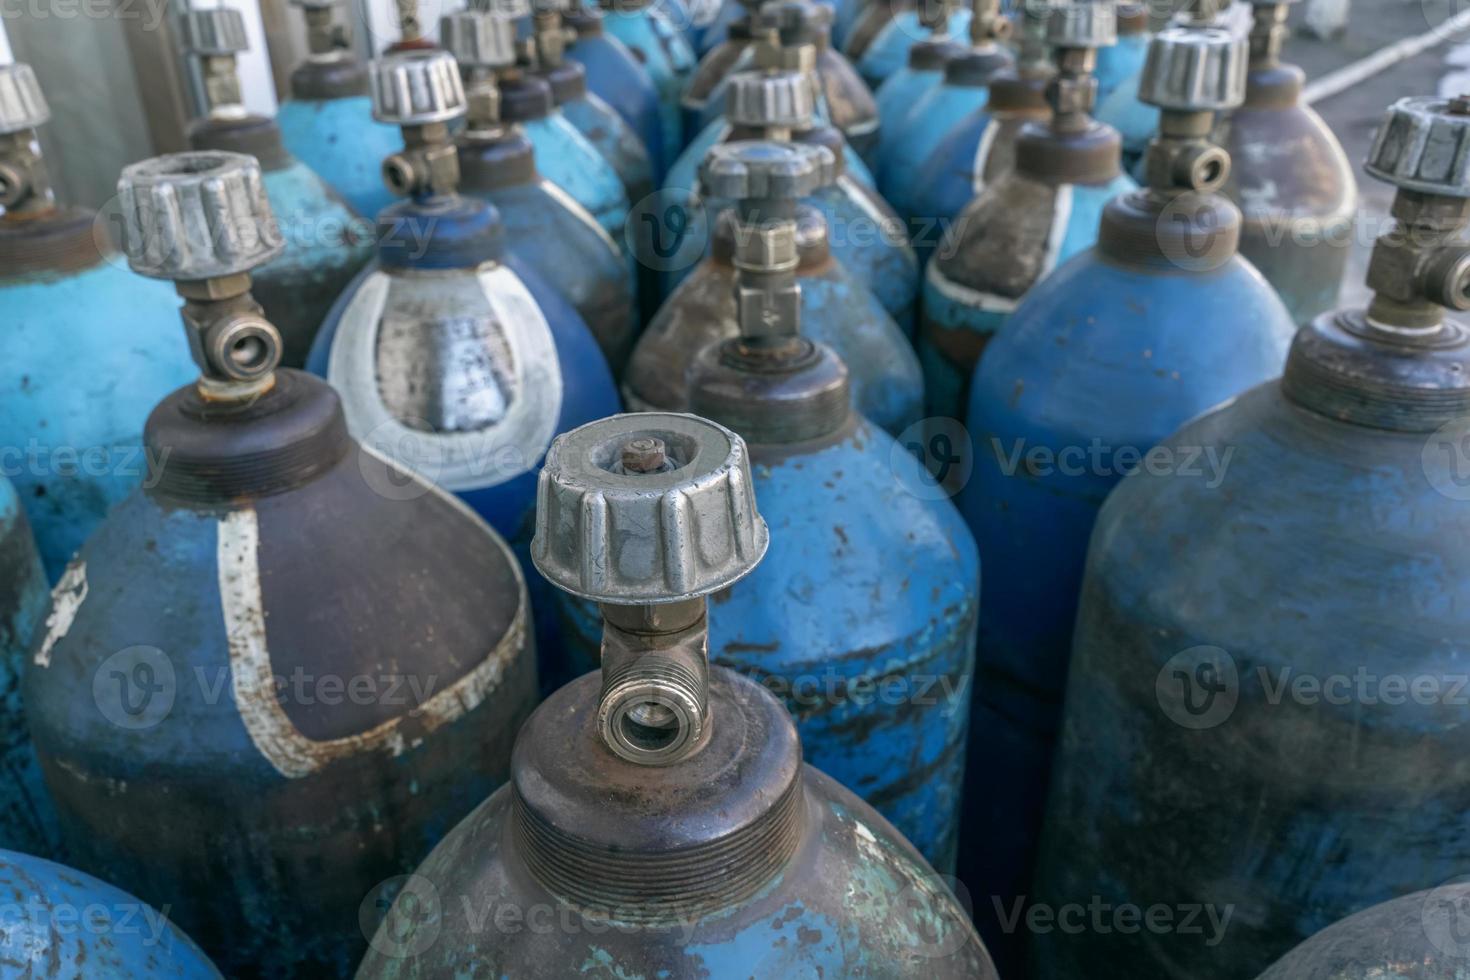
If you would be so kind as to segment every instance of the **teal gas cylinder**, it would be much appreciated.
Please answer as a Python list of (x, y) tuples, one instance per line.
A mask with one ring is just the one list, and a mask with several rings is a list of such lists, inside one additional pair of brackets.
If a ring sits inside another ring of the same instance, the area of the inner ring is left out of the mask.
[(281, 339), (250, 294), (250, 272), (282, 248), (256, 160), (237, 154), (206, 152), (156, 158), (125, 169), (118, 190), (129, 258), (139, 273), (172, 280), (184, 298), (183, 328), (202, 371), (196, 382), (167, 395), (150, 415), (144, 437), (152, 459), (147, 482), (114, 509), (66, 569), (29, 651), (22, 688), (30, 733), (58, 812), (68, 860), (173, 915), (230, 976), (347, 977), (366, 944), (358, 914), (371, 888), (412, 868), (472, 804), (506, 779), (512, 735), (535, 701), (537, 682), (525, 583), (507, 543), (457, 500), (349, 438), (339, 395), (318, 378), (278, 367)]
[(457, 60), (464, 82), (468, 110), (466, 124), (456, 139), (461, 191), (495, 206), (509, 249), (574, 307), (592, 332), (610, 366), (619, 374), (631, 351), (638, 327), (635, 289), (626, 254), (598, 221), (566, 192), (539, 172), (536, 150), (521, 127), (501, 121), (500, 94), (493, 73), (513, 67), (517, 53), (513, 23), (486, 13), (466, 11), (441, 19), (440, 42)]
[[(721, 142), (751, 138), (826, 146), (838, 160), (834, 179), (819, 188), (807, 201), (821, 213), (827, 223), (831, 253), (854, 278), (866, 284), (906, 335), (913, 331), (919, 274), (917, 258), (907, 241), (903, 224), (889, 206), (870, 187), (846, 173), (847, 143), (835, 128), (817, 123), (809, 74), (798, 69), (741, 72), (729, 86), (730, 118)], [(729, 203), (711, 195), (695, 181), (682, 193), (671, 185), (661, 196), (660, 207), (681, 209), (678, 249), (661, 264), (668, 267), (663, 282), (670, 295), (710, 247), (712, 222)], [(658, 242), (671, 218), (666, 209), (663, 222), (643, 221), (646, 237), (638, 247), (646, 262), (659, 258)]]
[[(1424, 889), (1448, 888), (1420, 908), (1407, 932), (1354, 946), (1341, 928), (1312, 955), (1293, 954), (1268, 976), (1306, 980), (1334, 947), (1348, 954), (1332, 977), (1455, 977), (1465, 962), (1461, 884), (1469, 856), (1458, 829), (1470, 799), (1464, 673), (1470, 588), (1464, 422), (1470, 415), (1470, 328), (1444, 311), (1467, 309), (1470, 99), (1404, 98), (1391, 109), (1368, 156), (1367, 172), (1398, 187), (1390, 222), (1368, 263), (1369, 305), (1325, 313), (1297, 332), (1281, 379), (1259, 385), (1192, 421), (1163, 443), (1161, 453), (1217, 459), (1211, 476), (1141, 472), (1118, 485), (1097, 518), (1086, 568), (1040, 865), (1033, 893), (1044, 903), (1086, 893), (1114, 903), (1167, 894), (1169, 902), (1234, 910), (1230, 926), (1211, 944), (1199, 935), (1057, 937), (1036, 949), (1048, 977), (1085, 973), (1100, 980), (1153, 974), (1253, 976), (1308, 937), (1358, 910)], [(1250, 326), (1251, 308), (1238, 306), (1227, 317), (1235, 336)], [(1360, 954), (1394, 953), (1379, 971)], [(1210, 322), (1195, 314), (1191, 334), (1214, 332)]]
[(1300, 100), (1304, 74), (1298, 67), (1279, 62), (1289, 0), (1255, 2), (1245, 104), (1220, 120), (1215, 137), (1232, 155), (1232, 172), (1224, 190), (1244, 213), (1241, 250), (1262, 272), (1281, 295), (1298, 324), (1335, 307), (1354, 239), (1357, 205), (1356, 180), (1342, 147), (1320, 116)]
[(604, 31), (621, 42), (634, 56), (652, 81), (658, 99), (662, 161), (666, 167), (684, 144), (680, 101), (696, 66), (696, 57), (687, 40), (661, 7), (650, 0), (602, 0), (602, 22)]
[(531, 39), (522, 49), (529, 57), (522, 58), (535, 75), (546, 80), (550, 86), (555, 108), (612, 167), (616, 173), (630, 202), (640, 201), (655, 190), (653, 167), (648, 149), (637, 133), (602, 97), (590, 91), (587, 81), (587, 69), (579, 62), (565, 58), (566, 32), (561, 9), (570, 5), (570, 0), (555, 0), (551, 2), (538, 2), (531, 14)]
[(894, 208), (905, 217), (925, 217), (912, 211), (912, 197), (920, 168), (947, 135), (988, 102), (991, 81), (995, 74), (1013, 65), (1012, 55), (996, 40), (1009, 34), (1009, 22), (999, 16), (999, 0), (976, 0), (971, 23), (972, 44), (968, 51), (949, 60), (945, 67), (943, 81), (925, 93), (898, 125), (896, 134), (885, 143), (886, 151), (880, 158), (878, 170), (879, 187)]
[(1017, 140), (1027, 123), (1044, 124), (1052, 115), (1045, 98), (1045, 85), (1051, 75), (1050, 68), (1036, 69), (1023, 63), (991, 77), (987, 105), (970, 113), (941, 140), (918, 169), (910, 195), (909, 235), (924, 268), (965, 206), (1015, 166)]
[(1146, 58), (1151, 36), (1149, 30), (1148, 11), (1145, 4), (1124, 0), (1115, 3), (1117, 38), (1115, 44), (1099, 50), (1094, 75), (1098, 83), (1097, 102), (1099, 106), (1106, 105), (1109, 97), (1122, 85), (1131, 81), (1135, 94)]
[(25, 63), (0, 66), (0, 262), (0, 329), (11, 368), (0, 381), (0, 477), (10, 479), (28, 516), (48, 576), (54, 581), (97, 523), (144, 478), (147, 470), (140, 437), (151, 404), (194, 374), (187, 353), (179, 348), (172, 320), (176, 300), (170, 287), (131, 275), (112, 252), (110, 229), (90, 210), (57, 205), (35, 131), (50, 115), (33, 71)]
[(1352, 915), (1322, 930), (1273, 964), (1256, 980), (1464, 980), (1469, 952), (1461, 916), (1470, 903), (1470, 885), (1457, 878), (1439, 886), (1379, 904)]
[(893, 2), (869, 2), (864, 5), (846, 36), (842, 49), (855, 65), (861, 78), (874, 90), (878, 90), (888, 78), (907, 64), (909, 51), (916, 43), (943, 38), (963, 44), (969, 35), (971, 13), (969, 9), (959, 10), (945, 20), (943, 27), (936, 31), (925, 25), (918, 0), (893, 0)]
[(535, 148), (539, 166), (549, 179), (592, 215), (607, 234), (623, 249), (630, 202), (621, 179), (611, 163), (556, 109), (550, 85), (543, 79), (510, 71), (499, 80), (500, 116), (503, 122), (520, 127)]
[[(800, 286), (794, 270), (775, 257), (796, 252), (794, 215), (749, 226), (736, 240), (738, 335), (707, 347), (691, 365), (691, 408), (698, 414), (730, 424), (750, 442), (756, 489), (776, 537), (765, 565), (717, 596), (711, 612), (711, 658), (751, 678), (783, 697), (796, 720), (806, 758), (880, 810), (940, 871), (952, 872), (960, 825), (959, 806), (979, 584), (979, 561), (958, 509), (921, 477), (918, 463), (892, 437), (853, 410), (848, 369), (832, 350), (800, 337)], [(810, 148), (754, 142), (721, 145), (710, 156), (705, 179), (723, 197), (740, 200), (779, 172), (792, 202), (816, 183), (818, 160)], [(568, 670), (574, 675), (597, 669), (601, 635), (596, 607), (566, 597)], [(903, 692), (872, 700), (848, 694), (881, 677)], [(773, 214), (775, 201), (745, 203)]]
[(5, 909), (4, 928), (0, 932), (0, 962), (4, 962), (7, 975), (22, 980), (44, 977), (54, 980), (106, 980), (117, 976), (135, 980), (222, 980), (221, 975), (194, 943), (170, 922), (168, 914), (88, 875), (38, 857), (0, 849), (0, 908)]
[[(471, 972), (500, 977), (701, 977), (717, 980), (812, 977), (908, 977), (918, 969), (935, 980), (994, 980), (996, 973), (964, 910), (938, 875), (884, 818), (828, 776), (802, 762), (801, 742), (784, 706), (757, 683), (709, 662), (709, 601), (755, 568), (779, 528), (768, 529), (756, 506), (756, 481), (745, 444), (733, 431), (694, 416), (657, 413), (617, 416), (576, 429), (555, 442), (540, 482), (533, 558), (550, 583), (603, 609), (602, 669), (563, 686), (532, 716), (516, 745), (512, 782), (456, 827), (409, 881), (372, 941), (358, 980), (447, 980)], [(557, 909), (556, 928), (526, 928), (531, 922), (481, 918), (482, 909)], [(441, 913), (425, 916), (427, 898)]]
[(260, 160), (272, 209), (281, 225), (286, 248), (270, 264), (256, 271), (254, 293), (281, 332), (285, 347), (282, 362), (291, 367), (302, 366), (316, 334), (333, 303), (373, 254), (370, 227), (322, 177), (284, 148), (281, 131), (273, 119), (248, 114), (242, 104), (234, 57), (249, 47), (242, 17), (237, 10), (222, 8), (188, 10), (183, 19), (185, 46), (200, 60), (209, 112), (189, 128), (189, 143), (194, 149), (244, 153)]
[(605, 32), (600, 11), (588, 9), (575, 0), (563, 16), (570, 34), (566, 57), (586, 67), (588, 89), (606, 102), (632, 129), (648, 152), (654, 184), (659, 182), (679, 147), (665, 147), (658, 92), (649, 73), (621, 41)]
[(12, 483), (0, 476), (0, 712), (0, 767), (0, 847), (43, 857), (55, 855), (59, 839), (54, 808), (45, 788), (25, 724), (20, 688), (25, 657), (35, 630), (42, 623), (47, 597), (47, 582), (25, 513)]
[[(797, 254), (792, 257), (800, 284), (801, 318), (808, 336), (833, 348), (849, 366), (855, 405), (868, 418), (896, 436), (923, 417), (923, 387), (917, 359), (908, 338), (870, 290), (835, 259), (825, 219), (817, 208), (804, 202), (796, 207)], [(738, 335), (734, 247), (738, 230), (736, 210), (726, 208), (716, 217), (709, 253), (669, 297), (638, 341), (622, 386), (627, 404), (633, 410), (685, 410), (689, 405), (688, 368), (694, 355), (710, 343)], [(831, 161), (822, 168), (829, 183), (836, 171), (835, 154), (820, 148)]]
[(723, 113), (722, 90), (726, 77), (751, 63), (750, 53), (758, 35), (764, 34), (767, 26), (758, 23), (762, 4), (757, 0), (729, 0), (725, 9), (734, 12), (734, 17), (724, 38), (701, 56), (681, 98), (682, 127), (686, 140), (692, 140)]
[[(1011, 573), (986, 585), (976, 672), (992, 681), (978, 688), (971, 725), (965, 820), (976, 831), (962, 841), (960, 875), (976, 893), (1001, 896), (980, 928), (987, 935), (1001, 936), (1005, 913), (1028, 891), (1058, 723), (1087, 541), (1103, 497), (1130, 468), (1156, 465), (1152, 448), (1186, 420), (1278, 374), (1294, 327), (1280, 299), (1253, 267), (1237, 253), (1241, 214), (1218, 190), (1229, 170), (1229, 156), (1208, 141), (1213, 111), (1239, 104), (1243, 95), (1245, 40), (1213, 27), (1167, 29), (1153, 39), (1143, 83), (1144, 97), (1163, 109), (1162, 130), (1148, 156), (1155, 186), (1113, 199), (1103, 213), (1097, 245), (1066, 262), (1023, 300), (985, 352), (973, 379), (966, 421), (975, 453), (973, 476), (961, 492), (961, 506), (986, 561)], [(1011, 930), (1002, 959), (1018, 956), (1019, 936)]]
[(875, 102), (880, 120), (880, 145), (878, 157), (879, 163), (890, 150), (892, 138), (924, 95), (943, 82), (945, 67), (950, 60), (966, 51), (967, 47), (946, 38), (921, 41), (910, 49), (907, 64), (888, 78), (875, 92)]
[(290, 75), (290, 97), (282, 103), (275, 118), (285, 150), (313, 171), (344, 199), (359, 216), (371, 217), (394, 201), (379, 173), (380, 160), (397, 149), (401, 141), (397, 130), (373, 120), (365, 67), (352, 54), (350, 35), (333, 21), (333, 11), (343, 0), (291, 0), (305, 12), (309, 55)]
[(948, 228), (926, 270), (919, 348), (931, 415), (962, 418), (972, 372), (984, 349), (1027, 293), (1066, 260), (1090, 247), (1096, 240), (1099, 219), (1108, 200), (1137, 186), (1119, 168), (1119, 135), (1089, 117), (1095, 83), (1090, 74), (1097, 49), (1113, 42), (1114, 25), (1112, 5), (1067, 4), (1053, 8), (1047, 25), (1047, 41), (1058, 50), (1058, 74), (1049, 83), (1047, 97), (1055, 112), (1049, 125), (1025, 124), (1016, 140), (1014, 168), (986, 186)]

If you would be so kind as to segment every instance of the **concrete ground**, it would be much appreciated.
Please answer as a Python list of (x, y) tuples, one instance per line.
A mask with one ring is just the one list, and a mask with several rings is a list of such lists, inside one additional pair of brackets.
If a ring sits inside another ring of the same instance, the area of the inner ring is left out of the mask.
[[(1343, 91), (1313, 104), (1337, 135), (1357, 169), (1366, 227), (1375, 227), (1375, 219), (1387, 215), (1394, 189), (1368, 176), (1361, 167), (1385, 108), (1399, 98), (1411, 95), (1470, 93), (1470, 32), (1448, 35), (1443, 42)], [(1285, 46), (1284, 57), (1305, 69), (1309, 83), (1398, 41), (1439, 29), (1448, 18), (1466, 8), (1452, 0), (1353, 0), (1345, 32), (1339, 37), (1321, 41), (1303, 29), (1307, 4), (1296, 4), (1290, 22), (1297, 28)], [(1344, 285), (1343, 300), (1356, 303), (1366, 300), (1367, 292), (1361, 283), (1372, 241), (1361, 235)]]

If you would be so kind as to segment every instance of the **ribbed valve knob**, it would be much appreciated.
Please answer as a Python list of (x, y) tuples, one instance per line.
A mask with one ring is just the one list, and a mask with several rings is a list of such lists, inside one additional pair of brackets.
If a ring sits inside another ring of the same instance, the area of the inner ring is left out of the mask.
[(304, 10), (329, 10), (335, 7), (343, 5), (346, 0), (288, 0), (291, 4)]
[(1368, 155), (1365, 168), (1371, 175), (1401, 188), (1439, 196), (1470, 197), (1470, 97), (1462, 96), (1453, 99), (1425, 96), (1401, 98), (1389, 109)]
[(1085, 2), (1056, 4), (1052, 6), (1047, 16), (1046, 41), (1049, 46), (1061, 48), (1101, 48), (1115, 45), (1117, 38), (1116, 11), (1111, 3)]
[(768, 530), (757, 509), (746, 447), (740, 436), (712, 422), (689, 415), (646, 413), (622, 415), (594, 422), (562, 435), (552, 444), (539, 479), (533, 561), (549, 582), (571, 593), (603, 603), (625, 605), (659, 605), (697, 598), (731, 585), (755, 568), (768, 547)]
[(0, 135), (38, 128), (50, 119), (49, 108), (33, 70), (29, 65), (21, 62), (0, 66)]
[(512, 66), (516, 61), (516, 26), (512, 18), (479, 10), (465, 10), (442, 17), (440, 21), (440, 44), (461, 66), (471, 68), (497, 69)]
[(767, 73), (761, 72), (742, 72), (733, 76), (727, 90), (726, 116), (731, 125), (755, 127), (782, 127), (800, 131), (811, 128), (815, 119), (817, 104), (813, 78), (810, 74), (794, 72)]
[(717, 145), (711, 148), (701, 167), (701, 180), (706, 192), (714, 198), (729, 200), (798, 200), (809, 196), (835, 180), (835, 159), (830, 150), (823, 146), (752, 141), (739, 141)]
[(216, 56), (231, 55), (248, 50), (249, 44), (244, 19), (240, 12), (232, 8), (219, 7), (190, 10), (184, 13), (182, 22), (184, 42), (187, 50), (202, 56)]
[(1221, 28), (1192, 26), (1168, 28), (1158, 33), (1151, 41), (1139, 85), (1139, 100), (1163, 109), (1189, 112), (1218, 111), (1239, 106), (1244, 102), (1249, 58), (1249, 40)]
[(133, 164), (123, 169), (118, 185), (124, 250), (134, 271), (144, 276), (177, 281), (196, 281), (240, 274), (269, 261), (281, 253), (285, 245), (264, 189), (259, 163), (255, 158), (241, 154), (211, 151), (165, 155)]
[(402, 126), (426, 125), (450, 120), (465, 114), (465, 97), (459, 71), (454, 56), (445, 51), (411, 49), (388, 55), (373, 63), (370, 79), (374, 118), (382, 122)]

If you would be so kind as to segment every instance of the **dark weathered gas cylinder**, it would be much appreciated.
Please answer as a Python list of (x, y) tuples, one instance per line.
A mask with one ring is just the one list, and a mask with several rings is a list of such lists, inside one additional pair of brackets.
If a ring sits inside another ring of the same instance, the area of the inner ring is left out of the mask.
[(1219, 121), (1215, 137), (1230, 153), (1234, 165), (1224, 191), (1244, 212), (1240, 252), (1253, 262), (1281, 295), (1298, 324), (1335, 307), (1346, 266), (1353, 247), (1357, 202), (1356, 182), (1351, 167), (1335, 135), (1315, 111), (1300, 100), (1304, 74), (1298, 67), (1278, 61), (1290, 0), (1254, 0), (1250, 65), (1245, 103)]
[(521, 61), (532, 73), (548, 82), (556, 110), (612, 167), (619, 178), (629, 202), (639, 202), (656, 188), (648, 149), (634, 129), (600, 96), (589, 90), (586, 69), (581, 63), (565, 58), (566, 30), (562, 16), (572, 0), (535, 0), (530, 11), (530, 43), (523, 45)]
[[(1463, 694), (1470, 604), (1465, 428), (1470, 412), (1470, 330), (1442, 310), (1470, 308), (1470, 253), (1463, 240), (1470, 213), (1470, 99), (1406, 98), (1392, 108), (1368, 157), (1368, 173), (1399, 186), (1391, 226), (1377, 244), (1366, 277), (1375, 293), (1369, 307), (1323, 314), (1296, 334), (1282, 379), (1261, 385), (1188, 424), (1160, 446), (1165, 458), (1205, 460), (1202, 474), (1143, 471), (1121, 483), (1100, 512), (1088, 559), (1035, 896), (1046, 904), (1099, 894), (1109, 902), (1166, 903), (1232, 912), (1224, 935), (1052, 936), (1036, 947), (1048, 977), (1252, 976), (1303, 939), (1358, 909), (1459, 878), (1470, 859), (1461, 829), (1470, 801), (1470, 745)], [(1239, 305), (1230, 314), (1236, 338), (1252, 314)], [(1191, 332), (1213, 333), (1196, 302)]]
[(1256, 980), (1463, 980), (1470, 975), (1470, 941), (1467, 941), (1463, 916), (1470, 907), (1470, 884), (1458, 880), (1377, 905), (1350, 916), (1322, 930), (1273, 964)]
[(886, 80), (907, 63), (909, 50), (916, 44), (944, 38), (964, 44), (969, 29), (971, 13), (967, 6), (941, 22), (924, 23), (930, 18), (923, 12), (924, 0), (882, 0), (865, 3), (845, 37), (842, 50), (856, 64), (862, 80), (875, 90), (880, 89)]
[(1011, 52), (998, 42), (1010, 33), (1010, 22), (1000, 15), (1000, 0), (973, 0), (969, 50), (947, 61), (942, 83), (928, 90), (898, 124), (896, 133), (885, 133), (883, 149), (878, 168), (879, 187), (892, 206), (904, 217), (913, 216), (912, 198), (919, 172), (928, 157), (951, 131), (988, 103), (990, 82), (995, 75), (1013, 64)]
[(608, 366), (588, 326), (571, 306), (506, 245), (500, 215), (490, 204), (458, 194), (458, 162), (448, 123), (465, 115), (465, 96), (453, 57), (445, 52), (405, 53), (374, 64), (375, 112), (402, 125), (407, 148), (384, 163), (385, 174), (408, 199), (380, 215), (379, 261), (345, 294), (314, 348), (310, 366), (341, 393), (349, 426), (355, 436), (462, 497), (505, 536), (524, 545), (534, 496), (535, 472), (555, 433), (617, 410), (617, 399)]
[(46, 609), (47, 582), (26, 516), (11, 482), (0, 475), (0, 768), (0, 848), (45, 857), (55, 854), (58, 840), (55, 811), (45, 788), (25, 724), (20, 687), (26, 652)]
[(249, 47), (243, 19), (238, 10), (222, 7), (187, 11), (182, 21), (186, 48), (199, 59), (209, 112), (189, 128), (189, 142), (194, 149), (244, 153), (260, 160), (270, 204), (282, 231), (285, 248), (272, 262), (256, 271), (254, 293), (280, 331), (284, 342), (283, 363), (289, 367), (303, 366), (315, 336), (336, 299), (372, 256), (371, 229), (320, 176), (286, 149), (275, 119), (249, 114), (242, 103), (234, 57)]
[(186, 351), (179, 349), (173, 317), (178, 302), (169, 286), (132, 275), (114, 254), (108, 228), (100, 228), (94, 211), (58, 204), (35, 130), (51, 117), (33, 70), (25, 64), (0, 65), (0, 268), (0, 338), (10, 366), (0, 377), (0, 476), (10, 479), (27, 514), (47, 573), (53, 582), (105, 513), (141, 482), (146, 472), (140, 433), (148, 412), (159, 398), (195, 374)]
[(570, 36), (566, 56), (586, 68), (588, 89), (603, 99), (633, 130), (649, 154), (653, 182), (657, 185), (679, 147), (665, 147), (658, 92), (649, 73), (621, 41), (605, 32), (600, 11), (586, 8), (580, 0), (574, 0), (563, 15)]
[(499, 91), (494, 72), (514, 69), (516, 32), (512, 21), (477, 11), (464, 11), (441, 19), (440, 42), (458, 61), (466, 93), (467, 121), (456, 140), (461, 191), (492, 203), (498, 213), (508, 248), (572, 304), (590, 329), (615, 373), (625, 365), (638, 331), (634, 286), (625, 253), (589, 212), (537, 168), (538, 152), (520, 126), (501, 120)]
[(966, 788), (968, 834), (962, 846), (960, 875), (976, 893), (1002, 897), (988, 913), (992, 931), (1027, 890), (1044, 802), (1087, 543), (1099, 507), (1111, 487), (1133, 467), (1159, 465), (1151, 450), (1185, 420), (1280, 373), (1294, 326), (1279, 298), (1254, 268), (1236, 253), (1240, 212), (1216, 191), (1228, 172), (1229, 157), (1207, 140), (1214, 110), (1238, 104), (1243, 94), (1245, 42), (1223, 30), (1200, 27), (1169, 30), (1154, 37), (1142, 87), (1144, 98), (1163, 108), (1161, 135), (1150, 149), (1151, 188), (1114, 199), (1104, 211), (1097, 245), (1063, 265), (1025, 298), (989, 347), (974, 376), (966, 420), (975, 454), (973, 477), (961, 492), (961, 506), (986, 561), (1009, 572), (989, 583), (983, 600), (977, 671), (988, 683), (977, 686)]
[(279, 107), (276, 118), (284, 148), (318, 175), (360, 215), (371, 218), (395, 200), (380, 177), (380, 159), (397, 150), (401, 140), (396, 128), (373, 120), (365, 66), (353, 56), (351, 34), (334, 20), (333, 12), (344, 0), (291, 0), (306, 14), (308, 52), (307, 59), (290, 74), (290, 96)]
[(696, 57), (688, 42), (662, 5), (649, 0), (601, 0), (602, 29), (620, 41), (634, 56), (652, 81), (658, 99), (662, 156), (665, 167), (683, 145), (684, 139), (680, 101), (696, 66)]
[(0, 850), (0, 907), (4, 913), (4, 928), (0, 930), (0, 959), (6, 977), (21, 980), (45, 978), (49, 980), (222, 980), (221, 975), (194, 943), (170, 922), (168, 915), (105, 883), (53, 862), (8, 850)]
[(1053, 7), (1048, 20), (1047, 39), (1058, 51), (1058, 75), (1049, 83), (1047, 97), (1055, 112), (1050, 124), (1026, 124), (1016, 139), (1014, 168), (985, 187), (948, 229), (926, 271), (919, 349), (931, 415), (961, 418), (965, 412), (971, 375), (985, 348), (1022, 298), (1058, 266), (1095, 243), (1102, 209), (1110, 199), (1137, 187), (1119, 168), (1118, 133), (1090, 118), (1096, 82), (1091, 75), (1096, 49), (1114, 42), (1114, 9), (1108, 4), (1072, 3)]
[(830, 183), (835, 173), (835, 156), (825, 147), (796, 144), (774, 145), (773, 154), (798, 160), (816, 152), (824, 162), (817, 181), (772, 182), (769, 198), (741, 202), (717, 216), (710, 255), (680, 284), (639, 339), (622, 388), (629, 407), (635, 410), (685, 410), (689, 403), (688, 367), (699, 350), (718, 340), (739, 336), (735, 250), (737, 235), (746, 233), (747, 224), (777, 219), (797, 222), (797, 252), (787, 257), (800, 282), (801, 318), (808, 336), (833, 348), (851, 368), (853, 397), (858, 410), (895, 435), (922, 418), (923, 390), (917, 359), (907, 338), (870, 290), (833, 258), (822, 213), (798, 200), (821, 183)]
[(250, 295), (250, 272), (282, 249), (256, 162), (243, 155), (207, 152), (156, 158), (125, 169), (119, 190), (129, 256), (137, 272), (177, 282), (189, 344), (203, 372), (197, 382), (165, 397), (150, 416), (145, 436), (153, 463), (146, 486), (115, 507), (58, 583), (26, 666), (23, 691), (31, 735), (60, 815), (66, 853), (79, 866), (172, 913), (230, 976), (345, 976), (362, 951), (358, 906), (373, 884), (410, 869), (475, 802), (507, 777), (512, 735), (536, 700), (536, 673), (524, 579), (507, 543), (458, 501), (350, 438), (337, 393), (309, 374), (279, 369), (280, 336)]
[[(797, 721), (806, 759), (878, 808), (939, 870), (953, 870), (978, 594), (979, 562), (959, 511), (923, 478), (917, 463), (892, 437), (852, 410), (848, 368), (830, 348), (800, 337), (799, 279), (782, 257), (795, 254), (796, 223), (790, 219), (764, 222), (736, 240), (738, 336), (706, 347), (690, 368), (692, 410), (734, 428), (750, 444), (756, 484), (767, 518), (779, 532), (767, 561), (747, 579), (716, 595), (711, 615), (711, 654), (715, 661), (758, 680), (785, 700)], [(811, 154), (793, 155), (770, 143), (723, 144), (712, 152), (704, 180), (725, 198), (740, 199), (780, 169), (818, 166)], [(602, 629), (596, 606), (568, 597), (562, 604), (576, 642), (567, 644), (574, 676), (597, 668)], [(883, 699), (854, 695), (867, 685), (888, 686)]]
[[(738, 73), (727, 90), (729, 123), (722, 128), (721, 142), (754, 139), (824, 145), (834, 152), (835, 176), (805, 201), (821, 213), (826, 222), (833, 255), (855, 279), (867, 285), (906, 335), (913, 333), (920, 267), (899, 218), (873, 189), (847, 172), (850, 149), (836, 128), (818, 123), (809, 77), (798, 68)], [(683, 195), (670, 183), (658, 204), (665, 208), (677, 206), (682, 209), (680, 248), (662, 264), (670, 267), (663, 279), (671, 293), (711, 245), (710, 225), (730, 203), (712, 194), (695, 179)], [(643, 222), (649, 240), (640, 243), (641, 255), (658, 257), (653, 236), (664, 231), (655, 220)], [(762, 55), (790, 51), (773, 47), (763, 49)]]
[[(559, 437), (541, 478), (533, 555), (551, 583), (603, 609), (602, 669), (561, 688), (533, 715), (516, 743), (512, 781), (455, 829), (406, 883), (358, 973), (358, 978), (451, 978), (473, 972), (518, 978), (563, 978), (580, 974), (633, 977), (923, 977), (993, 980), (995, 972), (965, 913), (941, 879), (882, 817), (831, 778), (804, 764), (796, 730), (782, 704), (753, 681), (708, 662), (707, 599), (749, 574), (767, 548), (769, 532), (758, 511), (747, 448), (735, 433), (692, 415), (619, 415)], [(480, 920), (481, 912), (505, 908), (526, 910), (526, 921)], [(554, 928), (527, 928), (548, 913)]]

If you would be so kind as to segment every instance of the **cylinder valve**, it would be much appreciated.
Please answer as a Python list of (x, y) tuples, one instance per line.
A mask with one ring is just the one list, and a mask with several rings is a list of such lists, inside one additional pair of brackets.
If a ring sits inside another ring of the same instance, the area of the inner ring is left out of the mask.
[(49, 108), (32, 68), (23, 62), (0, 66), (0, 206), (7, 214), (47, 210), (54, 205), (54, 196), (35, 130), (50, 119)]
[(387, 56), (373, 63), (370, 80), (374, 119), (402, 128), (406, 149), (383, 161), (383, 175), (388, 187), (397, 194), (419, 200), (455, 193), (459, 179), (457, 156), (448, 124), (466, 113), (466, 97), (454, 56), (444, 51), (408, 49)]

